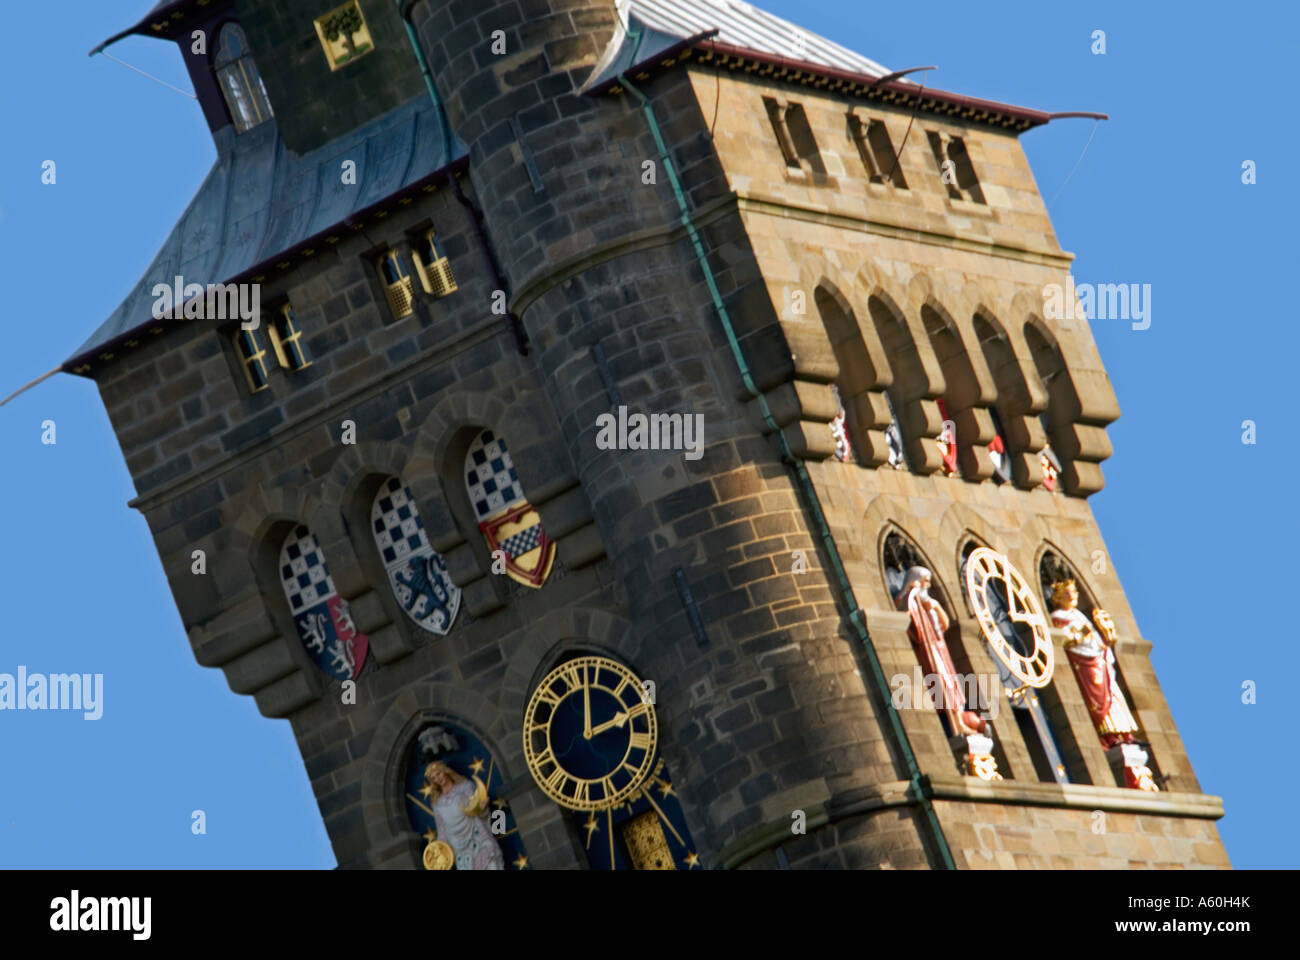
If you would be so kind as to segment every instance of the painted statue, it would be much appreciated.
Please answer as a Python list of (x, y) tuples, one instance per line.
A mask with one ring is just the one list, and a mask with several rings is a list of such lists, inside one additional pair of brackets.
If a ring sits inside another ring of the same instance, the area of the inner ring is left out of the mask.
[(1138, 725), (1119, 686), (1113, 649), (1117, 638), (1114, 622), (1105, 610), (1095, 607), (1092, 621), (1078, 608), (1079, 590), (1071, 578), (1051, 584), (1051, 618), (1054, 626), (1066, 631), (1069, 638), (1064, 649), (1102, 744), (1109, 750), (1118, 748), (1124, 757), (1125, 779), (1129, 786), (1157, 792), (1151, 772), (1145, 765), (1148, 756), (1137, 743)]
[(986, 722), (977, 714), (967, 709), (962, 680), (953, 663), (944, 638), (950, 622), (943, 608), (929, 593), (932, 575), (926, 567), (914, 566), (907, 570), (902, 588), (896, 598), (896, 607), (909, 612), (912, 622), (908, 632), (916, 654), (926, 673), (940, 678), (943, 713), (947, 716), (952, 735), (986, 734)]
[(501, 849), (488, 824), (486, 787), (477, 777), (469, 781), (443, 762), (435, 761), (425, 767), (425, 778), (436, 826), (436, 839), (429, 843), (425, 852), (425, 866), (431, 869), (450, 869), (453, 864), (457, 870), (504, 870), (504, 859)]

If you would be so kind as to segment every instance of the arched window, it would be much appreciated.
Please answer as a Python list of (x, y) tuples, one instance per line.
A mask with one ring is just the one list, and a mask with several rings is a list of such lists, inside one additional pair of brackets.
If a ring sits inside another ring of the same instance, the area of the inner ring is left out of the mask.
[(360, 672), (368, 650), (368, 638), (357, 631), (347, 603), (337, 592), (322, 550), (308, 526), (298, 525), (285, 539), (279, 555), (280, 579), (299, 638), (317, 666), (328, 675), (341, 680), (355, 679)]
[(534, 687), (524, 718), (524, 748), (530, 772), (544, 794), (569, 811), (592, 870), (657, 870), (690, 869), (700, 865), (669, 771), (660, 755), (653, 686), (617, 659), (574, 652), (560, 660)]
[(221, 27), (214, 62), (214, 68), (231, 117), (237, 132), (241, 133), (270, 119), (274, 115), (262, 80), (241, 27), (232, 22)]
[(1039, 567), (1040, 585), (1053, 626), (1066, 632), (1065, 654), (1118, 785), (1158, 793), (1159, 775), (1151, 769), (1156, 766), (1150, 747), (1130, 706), (1132, 699), (1124, 682), (1113, 648), (1118, 638), (1114, 622), (1108, 613), (1097, 605), (1082, 580), (1062, 557), (1050, 549), (1043, 552)]
[(460, 606), (461, 592), (449, 576), (442, 557), (430, 544), (410, 491), (395, 477), (390, 477), (380, 486), (371, 507), (371, 531), (394, 594), (405, 613), (422, 629), (444, 636), (451, 627)]
[[(1077, 757), (1077, 746), (1071, 741), (1063, 742), (1057, 731), (1057, 725), (1064, 731), (1069, 731), (1060, 703), (1051, 683), (1037, 689), (1025, 687), (1000, 658), (989, 644), (1004, 689), (1016, 692), (1009, 699), (1015, 719), (1040, 781), (1062, 783), (1081, 782), (1071, 777), (1071, 767), (1067, 766), (1065, 749), (1069, 749), (1072, 759), (1081, 772), (1085, 769)], [(1030, 656), (1034, 643), (1023, 620), (1011, 618), (1006, 583), (1000, 579), (990, 579), (986, 597), (996, 629), (1007, 646), (1022, 656)], [(961, 588), (970, 603), (966, 575), (969, 558), (981, 544), (972, 539), (962, 547), (959, 575)], [(1056, 725), (1049, 717), (1049, 713), (1058, 717)]]
[(404, 805), (413, 832), (424, 841), (422, 860), (427, 870), (519, 870), (528, 867), (525, 849), (509, 806), (500, 795), (504, 779), (490, 752), (476, 735), (459, 725), (440, 720), (430, 722), (421, 729), (408, 750), (404, 778)]
[(981, 400), (981, 389), (969, 356), (959, 334), (951, 320), (932, 306), (926, 305), (921, 308), (921, 318), (944, 377), (946, 394), (937, 401), (944, 425), (939, 441), (944, 470), (949, 476), (963, 475), (971, 479), (981, 479), (991, 474), (991, 466), (976, 455), (977, 449), (991, 439), (991, 424), (987, 412), (978, 406)]
[(526, 498), (504, 438), (496, 437), (491, 430), (483, 430), (470, 445), (465, 458), (465, 476), (467, 493), (479, 527), (496, 561), (500, 550), (507, 575), (525, 586), (540, 588), (548, 576), (554, 559), (555, 547), (543, 528), (540, 515)]
[[(962, 771), (986, 780), (1002, 779), (994, 754), (995, 742), (992, 722), (985, 712), (997, 708), (1003, 695), (1000, 682), (990, 689), (988, 679), (973, 672), (959, 642), (960, 630), (934, 573), (917, 548), (898, 531), (889, 532), (882, 543), (882, 568), (894, 607), (909, 614), (908, 636), (921, 669), (924, 697), (914, 690), (911, 703), (935, 707)], [(1008, 769), (1002, 757), (1003, 770)]]
[(1008, 336), (997, 322), (978, 312), (973, 319), (973, 324), (984, 358), (997, 389), (997, 408), (999, 424), (1005, 432), (1000, 438), (1015, 481), (1019, 486), (1032, 487), (1043, 482), (1041, 455), (1047, 440), (1037, 415), (1043, 408), (1042, 391), (1035, 392), (1028, 382)]
[(918, 473), (929, 474), (942, 470), (943, 466), (937, 441), (943, 428), (943, 419), (935, 402), (942, 392), (942, 384), (932, 383), (910, 329), (905, 319), (879, 296), (872, 296), (868, 302), (868, 310), (873, 320), (881, 347), (889, 362), (890, 372), (887, 394), (894, 421), (892, 428), (898, 432), (907, 465)]
[(839, 369), (837, 380), (832, 386), (841, 410), (831, 427), (838, 459), (845, 462), (855, 461), (865, 466), (877, 466), (890, 461), (890, 451), (883, 431), (889, 424), (889, 415), (880, 392), (873, 389), (878, 381), (878, 374), (868, 352), (856, 318), (824, 284), (815, 290), (814, 299)]
[[(1048, 406), (1041, 419), (1045, 434), (1052, 442), (1045, 445), (1040, 457), (1044, 472), (1044, 486), (1054, 491), (1057, 487), (1062, 465), (1057, 452), (1069, 462), (1082, 452), (1077, 438), (1081, 436), (1092, 441), (1093, 453), (1102, 459), (1110, 454), (1110, 446), (1102, 427), (1071, 423), (1071, 412), (1079, 409), (1079, 401), (1066, 370), (1065, 362), (1057, 343), (1045, 326), (1034, 317), (1024, 325), (1024, 332), (1037, 375), (1048, 397)], [(1077, 478), (1077, 465), (1071, 475)]]

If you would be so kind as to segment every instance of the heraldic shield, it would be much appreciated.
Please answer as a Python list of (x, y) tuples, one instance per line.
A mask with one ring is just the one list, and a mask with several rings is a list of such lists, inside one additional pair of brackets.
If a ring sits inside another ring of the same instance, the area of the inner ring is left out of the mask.
[(504, 439), (495, 437), (491, 430), (484, 430), (471, 445), (466, 457), (466, 483), (470, 501), (490, 550), (504, 552), (506, 572), (512, 579), (529, 587), (540, 588), (549, 574), (554, 560), (555, 546), (546, 535), (538, 511), (526, 499)]
[(337, 592), (322, 551), (315, 537), (306, 526), (298, 526), (286, 540), (280, 554), (280, 570), (282, 583), (299, 638), (319, 669), (338, 680), (355, 679), (361, 671), (368, 649), (368, 637), (358, 631), (351, 617), (347, 602)]
[(430, 545), (415, 503), (408, 490), (395, 476), (382, 484), (373, 504), (371, 514), (373, 535), (394, 595), (405, 612), (418, 626), (437, 635), (446, 635), (458, 612), (462, 592), (448, 576), (443, 559)]

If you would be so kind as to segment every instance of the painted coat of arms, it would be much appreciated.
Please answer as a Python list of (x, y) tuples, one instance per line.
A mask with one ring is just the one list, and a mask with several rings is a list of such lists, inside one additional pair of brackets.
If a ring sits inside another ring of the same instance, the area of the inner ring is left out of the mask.
[(486, 429), (472, 443), (466, 457), (466, 481), (469, 498), (490, 551), (504, 553), (506, 573), (513, 579), (529, 587), (540, 588), (549, 574), (554, 560), (555, 547), (546, 534), (538, 511), (526, 499), (504, 440)]
[(442, 556), (431, 547), (410, 491), (396, 478), (391, 478), (380, 487), (371, 511), (372, 531), (394, 595), (408, 616), (420, 627), (435, 634), (446, 635), (459, 611), (461, 591), (449, 577)]
[(305, 648), (322, 671), (339, 680), (355, 679), (361, 671), (368, 649), (368, 637), (357, 630), (347, 603), (337, 592), (322, 551), (314, 535), (306, 526), (298, 526), (286, 540), (280, 554), (280, 570), (282, 583), (299, 637)]

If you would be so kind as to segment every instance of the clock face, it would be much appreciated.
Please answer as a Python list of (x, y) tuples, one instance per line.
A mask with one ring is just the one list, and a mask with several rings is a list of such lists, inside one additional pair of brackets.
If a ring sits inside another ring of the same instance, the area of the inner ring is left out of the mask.
[(534, 692), (524, 717), (524, 750), (528, 768), (541, 789), (556, 802), (572, 810), (604, 810), (623, 803), (640, 788), (652, 770), (657, 743), (657, 724), (653, 705), (646, 698), (641, 680), (620, 663), (603, 657), (586, 656), (567, 661), (548, 673)]
[(983, 633), (993, 652), (1014, 676), (1029, 687), (1042, 688), (1050, 682), (1054, 668), (1054, 652), (1046, 619), (1034, 595), (1020, 573), (1005, 556), (985, 547), (979, 547), (967, 557), (965, 572), (967, 592)]

